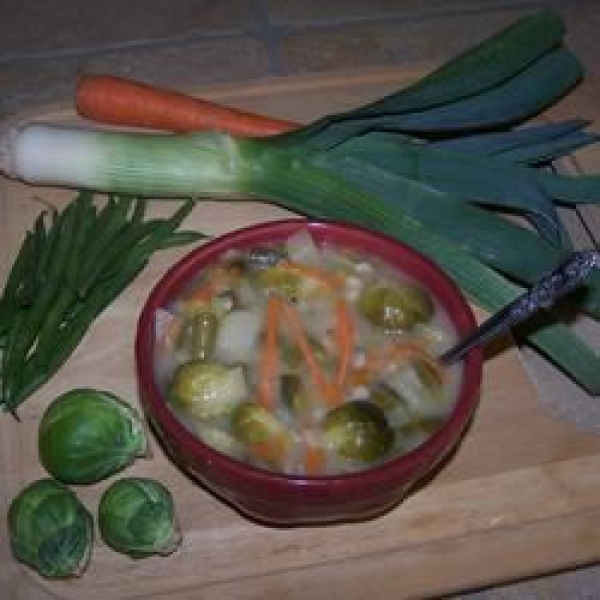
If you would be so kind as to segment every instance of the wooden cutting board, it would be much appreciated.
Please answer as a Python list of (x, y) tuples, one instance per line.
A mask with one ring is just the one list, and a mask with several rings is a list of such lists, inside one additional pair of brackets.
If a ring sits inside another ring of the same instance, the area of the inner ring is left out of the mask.
[[(460, 590), (571, 567), (600, 559), (600, 435), (581, 432), (572, 422), (549, 411), (523, 366), (523, 356), (510, 343), (492, 353), (486, 362), (481, 404), (464, 442), (439, 473), (388, 514), (367, 522), (322, 527), (272, 528), (249, 521), (182, 474), (165, 456), (152, 437), (152, 459), (137, 461), (125, 474), (156, 477), (173, 491), (185, 541), (173, 556), (135, 561), (115, 553), (97, 540), (88, 572), (80, 579), (58, 582), (42, 580), (13, 560), (8, 549), (5, 518), (0, 521), (0, 565), (3, 581), (0, 596), (13, 599), (81, 598), (118, 600), (127, 598), (216, 599), (249, 598), (308, 599), (338, 597), (349, 599), (417, 597)], [(107, 388), (137, 405), (133, 358), (133, 342), (137, 316), (153, 284), (184, 251), (180, 250), (158, 254), (142, 274), (95, 323), (74, 355), (50, 383), (22, 406), (20, 423), (5, 415), (0, 420), (0, 504), (4, 516), (10, 501), (25, 484), (45, 475), (38, 462), (36, 446), (37, 427), (43, 410), (56, 395), (76, 386)], [(204, 96), (246, 108), (301, 121), (360, 104), (396, 88), (422, 73), (419, 67), (413, 72), (387, 70), (277, 80), (201, 90)], [(62, 204), (73, 195), (63, 190), (38, 189), (0, 178), (0, 282), (4, 279), (24, 232), (41, 208), (36, 197)], [(214, 234), (290, 214), (266, 204), (208, 202), (197, 206), (186, 225)], [(595, 89), (592, 84), (577, 91), (554, 114), (594, 118)], [(93, 513), (107, 481), (76, 490)], [(74, 117), (59, 106), (21, 117), (71, 121)], [(578, 167), (600, 170), (600, 151), (587, 151), (578, 158)], [(588, 223), (598, 223), (597, 212), (587, 211)], [(172, 210), (159, 203), (152, 210)]]

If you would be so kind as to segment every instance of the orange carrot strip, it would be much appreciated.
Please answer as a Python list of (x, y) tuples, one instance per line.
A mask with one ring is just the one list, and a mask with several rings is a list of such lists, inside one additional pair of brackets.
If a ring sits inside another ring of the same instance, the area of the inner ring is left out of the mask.
[(282, 308), (285, 315), (291, 331), (308, 367), (312, 380), (316, 386), (321, 392), (326, 401), (330, 404), (338, 404), (341, 398), (341, 392), (335, 385), (328, 382), (316, 359), (306, 336), (300, 316), (296, 308), (290, 304), (282, 303)]
[(204, 304), (210, 303), (223, 285), (227, 284), (230, 278), (230, 274), (226, 271), (220, 269), (212, 272), (208, 280), (200, 287), (191, 291), (186, 299), (189, 302)]
[(260, 366), (258, 390), (259, 402), (266, 408), (270, 410), (273, 408), (274, 400), (273, 387), (275, 374), (277, 367), (277, 340), (280, 316), (283, 303), (275, 296), (270, 296), (268, 302), (265, 317), (265, 337)]
[(292, 271), (309, 278), (312, 278), (317, 280), (328, 287), (334, 288), (338, 288), (343, 284), (343, 280), (336, 275), (321, 269), (304, 264), (291, 261), (282, 261), (278, 266), (278, 267)]
[(340, 389), (344, 388), (348, 374), (354, 349), (355, 331), (355, 326), (346, 302), (341, 298), (336, 304), (336, 338), (339, 348), (339, 361), (336, 376), (336, 384)]
[(112, 125), (140, 127), (178, 132), (187, 132), (205, 130), (219, 130), (235, 135), (261, 137), (285, 132), (296, 128), (297, 124), (284, 120), (269, 117), (227, 107), (178, 92), (123, 78), (105, 75), (87, 75), (80, 79), (76, 90), (75, 105), (77, 112), (84, 117)]
[(310, 476), (320, 475), (323, 472), (325, 464), (325, 452), (323, 448), (314, 443), (306, 435), (304, 436), (305, 442), (305, 466), (306, 474)]
[(287, 448), (287, 442), (283, 437), (279, 437), (267, 442), (254, 442), (249, 445), (249, 450), (252, 455), (271, 463), (280, 464), (283, 462)]

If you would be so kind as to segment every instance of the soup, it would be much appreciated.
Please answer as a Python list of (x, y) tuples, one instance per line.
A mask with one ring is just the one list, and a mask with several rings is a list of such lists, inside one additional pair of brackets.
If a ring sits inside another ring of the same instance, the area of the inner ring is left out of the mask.
[(307, 230), (302, 230), (281, 243), (227, 252), (202, 271), (173, 303), (157, 313), (155, 355), (157, 378), (176, 416), (206, 444), (225, 454), (262, 468), (294, 475), (317, 476), (350, 472), (371, 467), (414, 449), (435, 432), (452, 410), (461, 378), (461, 366), (443, 367), (436, 358), (457, 337), (443, 308), (423, 286), (368, 252), (325, 244), (317, 245)]

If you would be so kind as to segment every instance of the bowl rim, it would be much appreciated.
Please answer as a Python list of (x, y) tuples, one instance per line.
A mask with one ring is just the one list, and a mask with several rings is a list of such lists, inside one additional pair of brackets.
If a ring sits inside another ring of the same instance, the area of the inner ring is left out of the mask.
[[(430, 469), (452, 448), (468, 424), (478, 404), (483, 368), (483, 350), (474, 347), (466, 356), (456, 404), (444, 423), (426, 440), (416, 448), (380, 464), (353, 472), (315, 476), (288, 474), (267, 470), (226, 455), (206, 444), (177, 419), (170, 409), (155, 380), (153, 364), (155, 316), (158, 309), (162, 308), (184, 288), (190, 277), (225, 251), (233, 247), (252, 247), (252, 239), (259, 238), (264, 243), (264, 234), (272, 234), (276, 240), (288, 238), (293, 232), (305, 227), (323, 238), (345, 235), (375, 244), (379, 250), (386, 248), (401, 252), (427, 274), (426, 286), (432, 281), (444, 289), (450, 305), (442, 303), (450, 315), (454, 328), (463, 333), (476, 326), (476, 319), (470, 306), (458, 286), (434, 261), (406, 243), (387, 235), (360, 225), (338, 221), (292, 217), (263, 222), (236, 229), (215, 237), (185, 255), (172, 265), (154, 285), (139, 315), (135, 341), (135, 362), (143, 411), (150, 414), (150, 422), (160, 421), (161, 436), (163, 432), (190, 453), (217, 469), (224, 469), (234, 477), (240, 477), (247, 481), (287, 489), (291, 485), (322, 491), (336, 485), (343, 487), (377, 485), (383, 479), (406, 479)], [(382, 251), (374, 253), (394, 268), (400, 268), (381, 255)], [(344, 246), (344, 240), (336, 242)]]

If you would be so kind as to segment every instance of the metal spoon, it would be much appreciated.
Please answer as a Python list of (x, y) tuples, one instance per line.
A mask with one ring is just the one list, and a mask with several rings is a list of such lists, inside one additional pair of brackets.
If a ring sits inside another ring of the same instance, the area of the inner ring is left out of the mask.
[(490, 340), (528, 318), (540, 309), (551, 307), (559, 298), (576, 289), (589, 275), (595, 269), (600, 268), (600, 252), (595, 250), (585, 250), (573, 253), (567, 260), (554, 270), (544, 276), (529, 290), (517, 298), (485, 321), (471, 333), (443, 353), (439, 358), (443, 363), (448, 364), (455, 362), (460, 359), (473, 347), (482, 346)]

